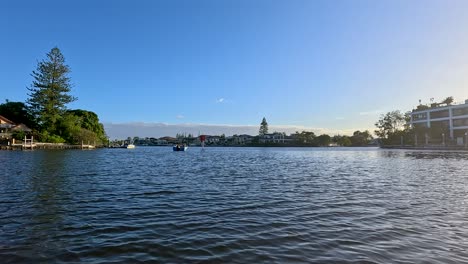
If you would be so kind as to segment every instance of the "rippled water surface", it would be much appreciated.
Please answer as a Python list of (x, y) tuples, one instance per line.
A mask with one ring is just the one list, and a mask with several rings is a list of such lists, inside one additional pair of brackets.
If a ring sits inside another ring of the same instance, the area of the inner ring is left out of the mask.
[(205, 263), (468, 263), (468, 153), (389, 150), (370, 148), (233, 148), (189, 148), (189, 152), (172, 152), (170, 147), (138, 147), (134, 149), (102, 149), (90, 151), (0, 151), (0, 259), (2, 263)]

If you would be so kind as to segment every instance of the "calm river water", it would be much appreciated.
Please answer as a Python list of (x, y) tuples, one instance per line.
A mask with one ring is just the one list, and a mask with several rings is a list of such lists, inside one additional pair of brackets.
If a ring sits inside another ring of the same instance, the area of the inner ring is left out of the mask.
[(0, 151), (0, 263), (294, 263), (468, 263), (468, 153), (391, 150), (372, 148), (205, 148), (189, 148), (188, 152), (173, 152), (170, 147), (138, 147), (132, 150), (113, 149), (54, 151)]

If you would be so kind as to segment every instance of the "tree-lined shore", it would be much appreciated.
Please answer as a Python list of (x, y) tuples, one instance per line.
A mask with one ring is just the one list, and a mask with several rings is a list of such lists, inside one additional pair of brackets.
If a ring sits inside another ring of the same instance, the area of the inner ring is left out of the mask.
[[(11, 134), (12, 138), (20, 140), (26, 137), (34, 137), (35, 141), (53, 143), (80, 144), (84, 142), (92, 142), (98, 145), (107, 145), (108, 141), (103, 124), (99, 122), (98, 115), (91, 111), (80, 109), (70, 109), (66, 106), (78, 99), (72, 95), (72, 86), (70, 76), (71, 68), (65, 63), (65, 59), (59, 48), (55, 47), (46, 54), (46, 58), (38, 62), (36, 69), (31, 72), (33, 79), (31, 85), (27, 88), (28, 96), (26, 102), (15, 102), (7, 100), (0, 105), (0, 116), (4, 116), (16, 124), (23, 124), (27, 129), (14, 130)], [(351, 136), (322, 134), (318, 135), (311, 131), (303, 131), (288, 135), (278, 132), (268, 133), (268, 124), (265, 118), (261, 121), (258, 135), (253, 136), (245, 135), (241, 143), (237, 134), (228, 138), (224, 135), (210, 136), (217, 139), (209, 142), (208, 145), (231, 146), (239, 145), (258, 146), (367, 146), (372, 142), (387, 145), (415, 145), (414, 140), (421, 134), (427, 135), (447, 133), (446, 128), (426, 128), (422, 129), (409, 126), (410, 114), (395, 110), (381, 116), (375, 124), (376, 141), (368, 130), (363, 131), (357, 130)], [(159, 139), (136, 137), (127, 141), (133, 141), (139, 145), (160, 145)], [(192, 135), (188, 136), (177, 135), (174, 141), (183, 141), (193, 143), (198, 139)], [(432, 103), (430, 107), (435, 107), (441, 105), (450, 105), (453, 101), (453, 97), (448, 97), (440, 103)], [(420, 104), (416, 110), (426, 109), (430, 106)]]
[[(454, 139), (449, 137), (449, 124), (444, 124), (442, 123), (438, 125), (433, 124), (429, 126), (424, 123), (421, 125), (411, 125), (411, 111), (405, 112), (398, 110), (394, 110), (382, 115), (375, 125), (377, 129), (374, 132), (379, 139), (382, 146), (392, 147), (401, 146), (415, 147), (422, 145), (439, 145), (448, 147), (457, 145)], [(421, 99), (418, 106), (412, 111), (422, 111), (430, 109), (436, 109), (440, 107), (450, 107), (454, 101), (453, 97), (449, 96), (440, 102), (434, 102), (432, 97), (430, 105), (421, 104)], [(448, 117), (448, 109), (447, 112)]]
[[(335, 135), (331, 136), (327, 134), (322, 134), (318, 135), (311, 131), (297, 131), (289, 135), (283, 132), (276, 132), (269, 133), (268, 122), (264, 117), (260, 124), (258, 135), (247, 135), (247, 134), (227, 136), (225, 134), (217, 135), (202, 135), (206, 138), (205, 146), (243, 146), (262, 147), (267, 146), (290, 147), (317, 147), (340, 146), (350, 147), (353, 146), (358, 147), (376, 145), (376, 141), (368, 130), (361, 131), (357, 130), (351, 136), (343, 135)], [(136, 145), (149, 146), (161, 146), (181, 143), (185, 143), (191, 145), (201, 145), (200, 138), (191, 134), (180, 133), (173, 137), (166, 136), (161, 138), (149, 137), (130, 137), (125, 140), (116, 140), (110, 143), (117, 146), (127, 142), (132, 142)]]
[(28, 87), (28, 99), (24, 102), (13, 102), (8, 100), (4, 103), (0, 104), (0, 115), (7, 118), (16, 124), (23, 124), (29, 129), (25, 130), (17, 130), (12, 133), (12, 137), (19, 140), (23, 139), (25, 136), (34, 137), (35, 141), (54, 143), (81, 144), (83, 142), (92, 142), (98, 145), (103, 145), (107, 143), (107, 137), (105, 133), (104, 127), (99, 121), (98, 115), (91, 111), (80, 109), (68, 109), (66, 105), (78, 99), (71, 94), (72, 86), (69, 75), (71, 71), (70, 67), (65, 64), (65, 59), (59, 48), (55, 47), (46, 55), (46, 59), (40, 61), (31, 75), (33, 78), (32, 84)]

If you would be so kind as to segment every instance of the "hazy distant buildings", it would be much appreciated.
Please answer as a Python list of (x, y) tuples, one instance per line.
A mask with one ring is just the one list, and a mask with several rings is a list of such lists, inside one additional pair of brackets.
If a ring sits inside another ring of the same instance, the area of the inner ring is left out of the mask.
[(284, 134), (285, 133), (280, 133), (276, 132), (276, 133), (265, 134), (260, 136), (259, 141), (259, 142), (264, 144), (269, 143), (283, 143), (291, 141), (289, 140), (291, 139)]
[(250, 135), (244, 134), (240, 135), (235, 135), (231, 137), (227, 138), (231, 140), (232, 144), (236, 145), (240, 145), (251, 144), (253, 141), (255, 137)]

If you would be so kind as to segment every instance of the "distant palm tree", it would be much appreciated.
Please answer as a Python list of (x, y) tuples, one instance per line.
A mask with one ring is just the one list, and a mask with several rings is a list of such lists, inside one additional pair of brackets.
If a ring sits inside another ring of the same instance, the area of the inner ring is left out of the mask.
[(450, 96), (448, 97), (441, 102), (441, 104), (451, 105), (453, 103), (454, 99), (452, 96)]

